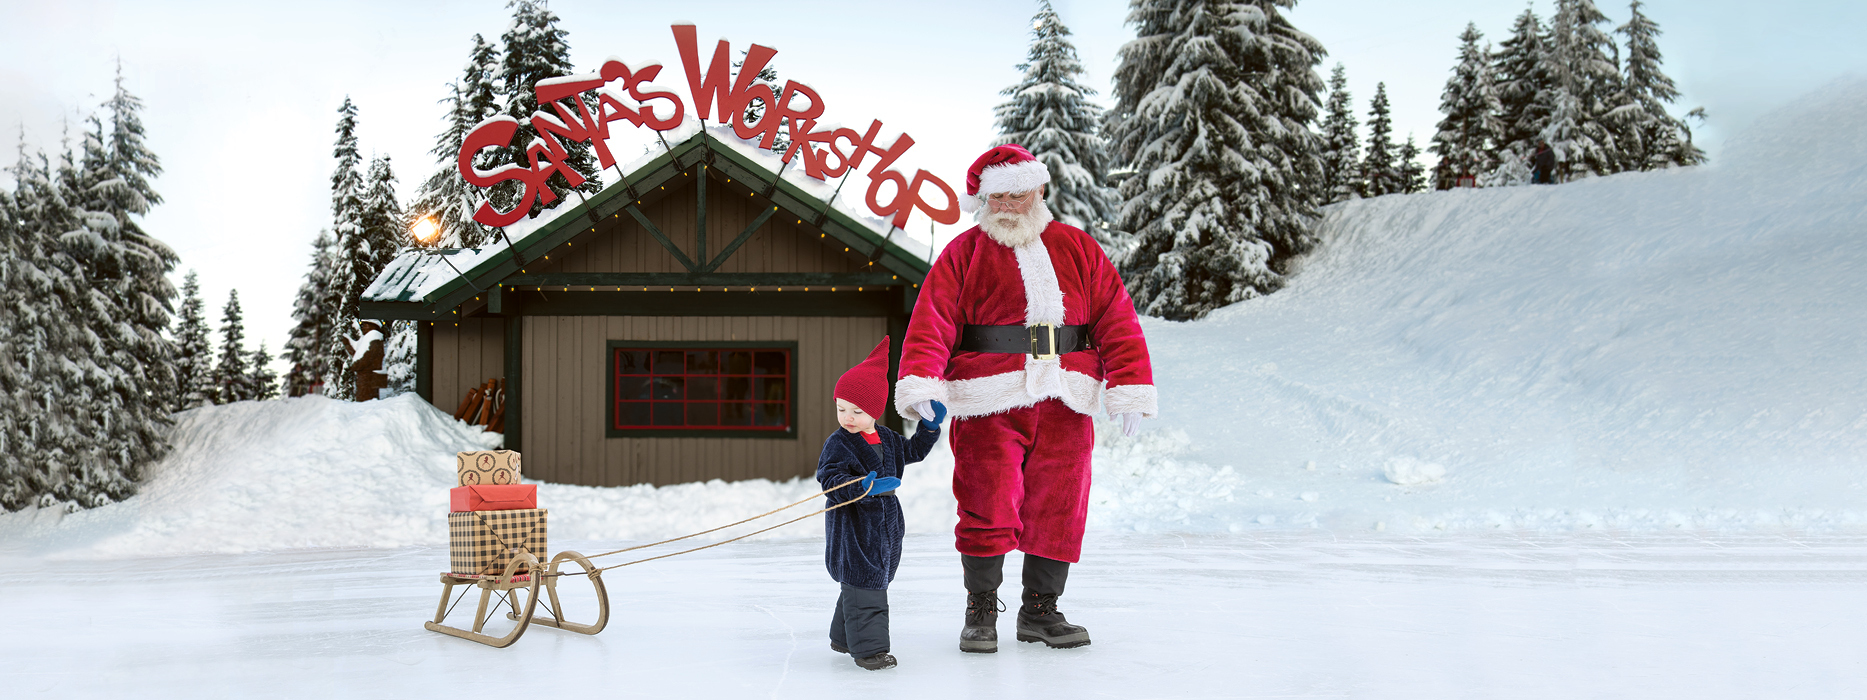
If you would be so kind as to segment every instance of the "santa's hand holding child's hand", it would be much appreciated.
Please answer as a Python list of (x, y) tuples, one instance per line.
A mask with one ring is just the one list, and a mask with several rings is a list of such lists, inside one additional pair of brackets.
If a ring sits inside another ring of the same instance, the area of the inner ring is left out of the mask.
[(884, 477), (878, 478), (877, 472), (871, 471), (862, 479), (860, 486), (866, 494), (873, 495), (885, 493), (895, 490), (900, 486), (900, 479), (895, 477)]
[(943, 421), (947, 414), (947, 408), (939, 401), (928, 400), (915, 404), (914, 408), (921, 418), (921, 422), (928, 425), (932, 428), (937, 428)]

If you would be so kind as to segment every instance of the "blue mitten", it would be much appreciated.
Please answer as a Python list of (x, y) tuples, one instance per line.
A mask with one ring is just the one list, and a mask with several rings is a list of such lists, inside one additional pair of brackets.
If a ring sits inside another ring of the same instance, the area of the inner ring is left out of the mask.
[(872, 471), (864, 477), (859, 485), (866, 494), (879, 494), (894, 490), (900, 486), (900, 480), (895, 477), (878, 477), (876, 472)]
[(875, 480), (877, 479), (877, 472), (873, 471), (864, 476), (859, 484), (859, 489), (866, 493), (870, 492)]
[(947, 414), (947, 410), (943, 403), (936, 401), (929, 401), (930, 405), (934, 413), (934, 417), (931, 422), (925, 419), (921, 420), (921, 424), (926, 426), (930, 429), (937, 429), (944, 420)]

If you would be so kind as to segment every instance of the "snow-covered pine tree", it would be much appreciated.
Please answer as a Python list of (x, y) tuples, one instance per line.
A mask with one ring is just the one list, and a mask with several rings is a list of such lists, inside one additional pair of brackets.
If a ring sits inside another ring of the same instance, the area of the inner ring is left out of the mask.
[(384, 356), (382, 369), (388, 380), (388, 386), (395, 394), (414, 393), (416, 389), (416, 366), (418, 341), (416, 321), (397, 320), (388, 322), (388, 331), (384, 343)]
[(17, 211), (11, 193), (0, 187), (0, 512), (17, 510), (30, 503), (31, 497), (27, 490), (30, 473), (22, 451), (29, 443), (25, 417), (32, 408), (29, 403), (20, 403), (29, 390), (25, 351), (16, 334), (22, 326), (21, 318), (24, 306), (31, 302), (26, 287)]
[(1697, 164), (1704, 161), (1705, 153), (1691, 142), (1690, 131), (1682, 121), (1671, 116), (1665, 107), (1678, 99), (1679, 93), (1672, 79), (1663, 73), (1657, 39), (1661, 32), (1657, 24), (1642, 12), (1640, 0), (1632, 0), (1629, 22), (1615, 30), (1626, 38), (1627, 51), (1623, 69), (1622, 90), (1608, 118), (1620, 137), (1626, 169), (1642, 170)]
[(105, 266), (95, 269), (93, 287), (105, 290), (115, 309), (108, 320), (110, 332), (100, 331), (118, 385), (113, 389), (118, 412), (106, 418), (104, 436), (117, 470), (132, 484), (140, 480), (145, 468), (168, 453), (172, 408), (176, 400), (175, 346), (167, 335), (177, 292), (168, 277), (180, 258), (169, 246), (141, 228), (140, 219), (163, 200), (149, 180), (162, 172), (159, 158), (148, 148), (141, 118), (142, 101), (127, 90), (119, 64), (114, 95), (104, 106), (109, 115), (108, 132), (98, 123), (99, 149), (87, 152), (85, 170), (90, 180), (91, 210), (108, 216), (111, 222), (101, 229), (109, 248)]
[(1019, 83), (1000, 92), (1012, 98), (994, 109), (999, 136), (994, 145), (1019, 143), (1034, 154), (1048, 169), (1052, 180), (1047, 186), (1047, 205), (1058, 220), (1089, 232), (1106, 250), (1114, 250), (1114, 241), (1107, 227), (1115, 209), (1114, 193), (1108, 184), (1109, 161), (1101, 130), (1101, 108), (1086, 98), (1096, 92), (1078, 82), (1084, 70), (1068, 37), (1072, 34), (1060, 20), (1048, 0), (1043, 0), (1033, 22), (1033, 39), (1025, 62), (1016, 66), (1023, 72)]
[[(367, 189), (364, 194), (362, 225), (370, 246), (370, 268), (367, 278), (361, 280), (365, 289), (400, 250), (409, 245), (408, 220), (396, 196), (395, 189), (396, 178), (394, 174), (390, 156), (386, 154), (372, 159), (366, 178)], [(363, 290), (358, 290), (359, 299)]]
[[(328, 282), (337, 298), (333, 314), (336, 333), (326, 341), (327, 368), (341, 368), (347, 365), (349, 356), (338, 336), (355, 328), (357, 303), (376, 271), (376, 256), (366, 224), (365, 198), (368, 186), (359, 167), (361, 160), (358, 149), (356, 109), (347, 96), (341, 109), (333, 155), (339, 162), (332, 176), (332, 214), (338, 264)], [(354, 395), (354, 376), (338, 370), (330, 377), (336, 381), (327, 385), (326, 395), (345, 397)]]
[(330, 293), (335, 264), (335, 241), (327, 230), (321, 230), (315, 242), (311, 263), (295, 299), (292, 316), (296, 324), (290, 332), (285, 347), (285, 357), (290, 365), (285, 380), (285, 390), (288, 397), (303, 396), (322, 389), (330, 359), (327, 349), (333, 336), (335, 309), (326, 301), (337, 296)]
[(1333, 69), (1328, 84), (1329, 91), (1320, 135), (1322, 174), (1326, 202), (1331, 203), (1348, 200), (1360, 194), (1360, 145), (1356, 133), (1358, 123), (1353, 111), (1352, 98), (1347, 89), (1344, 65), (1337, 63)]
[(1525, 162), (1535, 151), (1536, 142), (1549, 121), (1549, 106), (1544, 100), (1554, 89), (1553, 79), (1549, 72), (1548, 35), (1541, 21), (1531, 8), (1527, 8), (1516, 19), (1510, 37), (1502, 42), (1493, 56), (1493, 72), (1499, 103), (1498, 118), (1502, 134), (1492, 159), (1500, 168), (1526, 172)]
[(4, 312), (10, 315), (6, 341), (15, 349), (12, 366), (14, 374), (9, 391), (7, 470), (0, 491), (7, 509), (14, 510), (30, 505), (57, 507), (65, 493), (59, 440), (67, 431), (62, 419), (50, 411), (55, 394), (64, 388), (66, 376), (57, 360), (63, 349), (52, 344), (70, 336), (51, 332), (57, 318), (55, 293), (62, 285), (62, 269), (55, 263), (56, 243), (51, 231), (51, 201), (55, 194), (42, 156), (36, 159), (28, 152), (22, 129), (16, 164), (9, 169), (17, 185), (10, 198), (12, 230), (7, 237), (8, 251), (6, 293), (19, 303), (9, 303)]
[[(450, 96), (440, 101), (448, 106), (447, 128), (436, 138), (435, 147), (429, 152), (436, 157), (436, 170), (421, 186), (412, 209), (417, 218), (433, 216), (441, 233), (434, 245), (438, 247), (482, 247), (495, 237), (494, 232), (473, 220), (472, 216), (482, 199), (477, 188), (470, 187), (458, 171), (457, 157), (466, 135), (482, 121), (501, 113), (496, 83), (500, 62), (498, 50), (476, 33), (461, 80), (450, 84)], [(491, 168), (490, 154), (482, 154), (478, 159), (480, 167)]]
[(273, 358), (262, 340), (257, 350), (252, 353), (246, 383), (252, 393), (250, 398), (254, 400), (269, 400), (279, 397), (279, 376), (270, 368)]
[(1501, 143), (1502, 127), (1498, 117), (1501, 107), (1491, 79), (1491, 57), (1488, 49), (1479, 45), (1483, 35), (1471, 22), (1460, 35), (1459, 60), (1442, 93), (1440, 111), (1444, 115), (1428, 148), (1439, 157), (1435, 166), (1432, 187), (1441, 190), (1455, 187), (1461, 177), (1476, 177), (1493, 169), (1492, 155)]
[(1133, 0), (1128, 18), (1138, 37), (1121, 47), (1110, 129), (1112, 155), (1134, 176), (1123, 179), (1118, 229), (1132, 233), (1134, 245), (1118, 262), (1138, 309), (1146, 314), (1179, 320), (1197, 318), (1221, 306), (1269, 293), (1282, 286), (1285, 263), (1315, 245), (1309, 225), (1324, 194), (1319, 143), (1312, 130), (1324, 84), (1315, 69), (1325, 52), (1319, 42), (1294, 28), (1279, 10), (1294, 6), (1296, 0)]
[(205, 320), (204, 307), (196, 272), (192, 270), (185, 276), (174, 342), (176, 349), (175, 365), (176, 369), (175, 410), (185, 410), (211, 404), (216, 391), (213, 381), (213, 352), (209, 342), (209, 329)]
[(1384, 82), (1377, 83), (1377, 90), (1371, 102), (1368, 125), (1370, 131), (1367, 150), (1361, 163), (1362, 177), (1362, 196), (1373, 197), (1404, 191), (1395, 146), (1391, 139), (1392, 126), (1389, 102), (1385, 93)]
[(256, 393), (252, 387), (249, 366), (249, 353), (244, 347), (243, 317), (236, 290), (230, 290), (229, 299), (223, 310), (221, 333), (222, 339), (214, 374), (217, 388), (216, 403), (223, 404), (252, 399)]
[(1420, 152), (1411, 133), (1405, 142), (1397, 151), (1397, 170), (1401, 185), (1400, 193), (1409, 193), (1424, 192), (1427, 187), (1426, 168), (1417, 160)]
[(1550, 121), (1539, 135), (1555, 149), (1557, 164), (1554, 176), (1558, 183), (1586, 175), (1605, 175), (1619, 171), (1624, 157), (1605, 118), (1614, 97), (1619, 91), (1618, 48), (1600, 26), (1608, 20), (1590, 0), (1557, 0), (1557, 12), (1551, 21), (1548, 71), (1553, 79), (1553, 91), (1549, 94)]
[[(501, 163), (528, 162), (523, 157), (525, 147), (539, 136), (528, 120), (539, 107), (534, 89), (537, 81), (574, 74), (566, 39), (568, 32), (557, 27), (558, 17), (550, 11), (546, 0), (510, 0), (507, 6), (514, 9), (513, 21), (501, 38), (504, 45), (500, 79), (505, 113), (519, 120), (520, 126)], [(587, 193), (600, 192), (601, 184), (591, 146), (587, 142), (562, 143), (569, 153), (565, 161), (587, 180), (578, 190)], [(488, 190), (489, 195), (503, 210), (513, 205), (522, 193), (512, 180)], [(551, 207), (560, 206), (566, 197), (573, 202), (578, 201), (562, 175), (554, 174), (547, 183), (560, 198)], [(531, 215), (535, 216), (545, 208), (541, 200), (534, 200)]]

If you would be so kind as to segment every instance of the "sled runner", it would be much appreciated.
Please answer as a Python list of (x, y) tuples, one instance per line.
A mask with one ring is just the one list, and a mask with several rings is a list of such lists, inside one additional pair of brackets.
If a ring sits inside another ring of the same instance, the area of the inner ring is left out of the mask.
[[(536, 624), (592, 636), (605, 629), (609, 616), (609, 601), (601, 573), (608, 570), (686, 554), (744, 539), (861, 501), (869, 495), (869, 490), (853, 499), (737, 537), (689, 549), (597, 568), (590, 560), (694, 538), (764, 518), (863, 481), (854, 479), (777, 509), (736, 522), (668, 540), (586, 556), (568, 550), (560, 552), (543, 565), (529, 552), (517, 551), (499, 574), (441, 573), (440, 580), (444, 587), (434, 620), (424, 623), (425, 629), (502, 649), (516, 642), (532, 624)], [(581, 623), (567, 621), (557, 588), (560, 578), (585, 576), (594, 589), (598, 609), (595, 622)], [(475, 586), (481, 591), (471, 630), (445, 625), (447, 617), (472, 589), (465, 590), (449, 604), (456, 586)], [(489, 619), (489, 606), (496, 615), (502, 607), (507, 609), (505, 618), (516, 623), (504, 636), (496, 637), (482, 632)], [(547, 598), (546, 611), (538, 611), (540, 589)], [(566, 571), (565, 564), (577, 564), (578, 571)]]

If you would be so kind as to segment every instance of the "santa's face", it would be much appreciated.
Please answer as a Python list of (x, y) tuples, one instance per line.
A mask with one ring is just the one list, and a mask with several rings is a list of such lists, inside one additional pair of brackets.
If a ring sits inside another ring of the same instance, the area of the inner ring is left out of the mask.
[(1043, 200), (1044, 188), (1040, 186), (1035, 189), (1017, 193), (992, 193), (986, 197), (988, 207), (980, 212), (980, 227), (993, 239), (1010, 247), (1017, 248), (1036, 240), (1051, 220), (1051, 216)]

